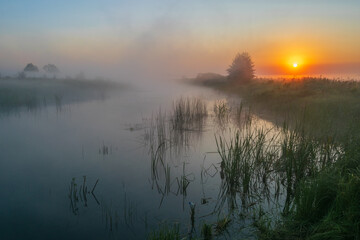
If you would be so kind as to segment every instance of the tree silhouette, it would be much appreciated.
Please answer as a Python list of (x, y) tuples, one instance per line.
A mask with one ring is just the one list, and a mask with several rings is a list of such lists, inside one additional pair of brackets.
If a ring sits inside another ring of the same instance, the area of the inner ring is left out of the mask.
[(24, 69), (24, 72), (39, 72), (38, 68), (37, 66), (32, 64), (33, 63), (29, 63), (29, 65), (28, 63)]
[(228, 74), (228, 78), (229, 80), (241, 83), (246, 83), (250, 81), (254, 78), (254, 74), (255, 70), (254, 69), (254, 65), (249, 54), (247, 52), (240, 53), (238, 53), (234, 59), (232, 63), (227, 70)]
[(54, 78), (56, 78), (56, 74), (60, 71), (59, 70), (54, 64), (48, 64), (44, 66), (43, 69), (46, 73), (53, 74), (54, 74)]

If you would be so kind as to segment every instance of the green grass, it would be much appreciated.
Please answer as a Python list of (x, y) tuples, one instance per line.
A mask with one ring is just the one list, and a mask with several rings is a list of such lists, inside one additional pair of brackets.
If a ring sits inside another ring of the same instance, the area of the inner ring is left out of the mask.
[(219, 81), (214, 84), (205, 80), (192, 81), (198, 84), (217, 89), (226, 93), (238, 95), (248, 104), (254, 107), (254, 111), (264, 113), (271, 121), (275, 118), (281, 123), (286, 120), (291, 126), (295, 124), (295, 120), (301, 119), (302, 123), (308, 132), (310, 132), (317, 137), (323, 137), (328, 133), (335, 134), (339, 137), (345, 137), (349, 128), (354, 122), (359, 120), (360, 112), (360, 82), (354, 81), (346, 81), (332, 80), (324, 78), (304, 78), (300, 79), (279, 80), (257, 79), (248, 84), (235, 84), (225, 80)]
[[(277, 202), (282, 208), (282, 216), (278, 222), (274, 222), (267, 211), (255, 218), (254, 226), (258, 228), (258, 239), (358, 239), (360, 235), (360, 135), (360, 129), (354, 129), (345, 142), (333, 142), (329, 138), (327, 142), (319, 142), (304, 132), (303, 128), (292, 130), (284, 127), (281, 134), (269, 139), (269, 132), (243, 130), (242, 134), (238, 131), (232, 139), (226, 141), (221, 137), (216, 138), (219, 154), (221, 158), (221, 176), (223, 180), (220, 189), (218, 204), (226, 202), (232, 207), (231, 211), (237, 211), (237, 195), (242, 201), (242, 206), (246, 208), (254, 201), (258, 204), (253, 196), (261, 196), (262, 200), (267, 196), (261, 191), (268, 186), (273, 186), (278, 180), (281, 184), (281, 188), (285, 195), (285, 199)], [(276, 191), (269, 196), (274, 204), (277, 200)]]
[[(231, 111), (227, 104), (220, 102), (214, 105), (215, 118), (221, 118), (231, 113), (239, 128), (230, 139), (220, 136), (215, 137), (220, 159), (220, 172), (221, 184), (214, 213), (221, 214), (224, 204), (228, 205), (228, 216), (235, 214), (246, 216), (245, 211), (254, 213), (253, 223), (258, 239), (360, 239), (360, 128), (358, 123), (360, 111), (360, 84), (356, 82), (344, 82), (325, 79), (304, 78), (296, 81), (287, 81), (257, 80), (249, 84), (237, 85), (219, 81), (214, 84), (208, 81), (206, 85), (228, 93), (237, 94), (243, 99), (242, 103)], [(252, 111), (256, 113), (265, 113), (265, 118), (277, 123), (276, 131), (255, 128), (251, 119)], [(228, 217), (225, 222), (221, 220), (214, 224), (215, 233), (225, 231), (232, 218)], [(215, 237), (211, 233), (212, 227), (208, 225), (202, 228), (202, 236)], [(274, 208), (279, 208), (274, 213), (264, 207), (264, 203), (268, 203)], [(184, 122), (183, 114), (178, 114), (180, 120)], [(233, 223), (232, 228), (237, 226)]]
[[(258, 239), (360, 239), (360, 128), (358, 124), (360, 109), (360, 83), (353, 81), (337, 81), (321, 78), (304, 78), (282, 81), (277, 81), (262, 79), (258, 79), (249, 84), (235, 85), (224, 81), (213, 84), (208, 81), (206, 85), (228, 93), (237, 94), (254, 107), (255, 112), (266, 113), (265, 117), (275, 122), (286, 122), (279, 144), (278, 152), (266, 167), (275, 177), (278, 186), (285, 190), (286, 196), (282, 211), (283, 215), (279, 218), (273, 218), (266, 213), (259, 215), (255, 220), (254, 225), (258, 230)], [(261, 168), (264, 157), (273, 154), (264, 150), (258, 163), (252, 164), (254, 160), (249, 160), (245, 157), (252, 155), (243, 153), (252, 152), (251, 147), (257, 146), (255, 142), (244, 144), (254, 136), (246, 136), (241, 140), (236, 139), (227, 145), (218, 139), (219, 153), (224, 163), (225, 175), (231, 187), (239, 188), (239, 184), (246, 182), (247, 173), (254, 175), (257, 168)], [(242, 188), (242, 192), (246, 192), (246, 184)], [(245, 170), (248, 162), (250, 170)], [(250, 182), (257, 178), (252, 176)]]

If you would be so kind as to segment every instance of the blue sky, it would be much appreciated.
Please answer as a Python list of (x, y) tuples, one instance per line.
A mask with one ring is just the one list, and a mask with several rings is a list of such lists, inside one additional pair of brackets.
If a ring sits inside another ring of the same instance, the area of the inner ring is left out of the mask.
[(114, 75), (126, 72), (131, 73), (134, 65), (140, 66), (144, 72), (151, 70), (155, 72), (164, 71), (168, 76), (189, 75), (204, 71), (223, 72), (237, 51), (249, 51), (258, 67), (259, 71), (271, 72), (278, 66), (285, 64), (286, 58), (298, 58), (313, 65), (320, 64), (352, 64), (360, 62), (360, 22), (360, 1), (336, 1), (332, 0), (322, 1), (221, 1), (122, 1), (108, 0), (52, 1), (38, 0), (28, 1), (13, 0), (0, 2), (0, 72), (16, 72), (29, 62), (41, 65), (51, 62), (56, 64), (70, 73), (78, 71), (92, 71), (100, 73), (110, 72)]

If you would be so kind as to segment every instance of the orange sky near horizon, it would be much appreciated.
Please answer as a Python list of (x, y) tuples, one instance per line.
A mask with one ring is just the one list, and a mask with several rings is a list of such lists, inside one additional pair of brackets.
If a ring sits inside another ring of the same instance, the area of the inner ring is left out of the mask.
[[(7, 10), (0, 13), (0, 54), (7, 57), (0, 58), (0, 72), (18, 72), (29, 62), (42, 66), (48, 63), (55, 63), (65, 73), (87, 72), (89, 75), (136, 76), (140, 73), (144, 76), (154, 75), (175, 78), (183, 76), (193, 76), (200, 72), (215, 72), (226, 75), (226, 70), (237, 53), (248, 52), (253, 59), (257, 75), (272, 75), (345, 74), (360, 73), (360, 2), (353, 0), (344, 1), (328, 0), (294, 2), (278, 0), (233, 1), (220, 2), (214, 1), (169, 2), (160, 0), (152, 2), (145, 1), (122, 3), (111, 0), (101, 1), (89, 0), (86, 6), (79, 4), (65, 4), (60, 1), (43, 5), (40, 0), (36, 0), (21, 7), (11, 2), (3, 3)], [(295, 68), (291, 66), (295, 63), (299, 65)], [(57, 3), (60, 10), (55, 11)], [(11, 9), (18, 14), (13, 15)]]

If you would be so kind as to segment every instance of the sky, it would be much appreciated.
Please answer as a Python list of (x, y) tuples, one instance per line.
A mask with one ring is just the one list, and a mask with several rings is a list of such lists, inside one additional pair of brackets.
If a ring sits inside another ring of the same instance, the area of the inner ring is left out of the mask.
[[(0, 0), (0, 74), (14, 74), (22, 70), (28, 62), (34, 63), (40, 68), (48, 63), (53, 63), (65, 74), (71, 75), (82, 72), (90, 76), (106, 76), (118, 79), (162, 78), (171, 79), (194, 76), (200, 72), (214, 72), (226, 75), (226, 70), (237, 53), (248, 52), (253, 58), (257, 75), (332, 74), (360, 74), (360, 0), (316, 0), (288, 1), (272, 0), (233, 1), (197, 0), (169, 1), (144, 0), (140, 1), (120, 0), (51, 0)], [(297, 68), (291, 67), (295, 63), (299, 64)]]

